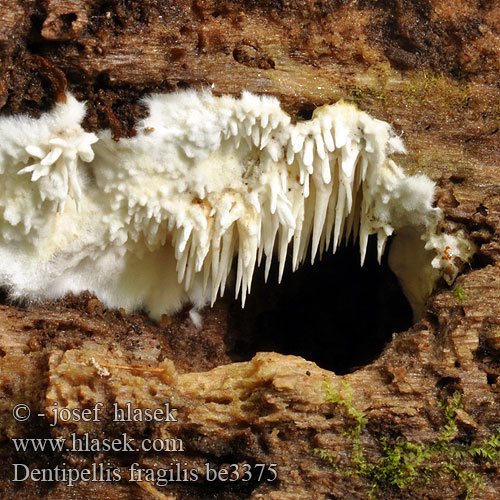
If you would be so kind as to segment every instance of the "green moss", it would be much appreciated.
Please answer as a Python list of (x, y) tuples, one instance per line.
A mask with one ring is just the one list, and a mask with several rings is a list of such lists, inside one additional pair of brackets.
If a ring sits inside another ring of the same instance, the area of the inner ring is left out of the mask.
[(360, 100), (364, 98), (364, 93), (362, 88), (355, 86), (349, 86), (348, 89), (349, 96), (353, 98), (353, 100)]
[(364, 101), (379, 101), (383, 102), (387, 99), (387, 94), (382, 87), (371, 86), (367, 87), (351, 86), (347, 86), (347, 99), (351, 100), (359, 104)]
[(391, 442), (384, 436), (376, 441), (380, 451), (380, 458), (374, 462), (366, 460), (361, 437), (368, 423), (366, 415), (354, 406), (352, 393), (345, 384), (344, 389), (348, 394), (347, 398), (334, 391), (329, 381), (326, 382), (327, 402), (343, 408), (351, 424), (345, 434), (351, 442), (351, 451), (348, 465), (339, 465), (334, 454), (324, 449), (315, 449), (315, 453), (324, 460), (328, 461), (335, 471), (348, 477), (356, 476), (366, 479), (370, 484), (370, 499), (377, 499), (379, 490), (383, 487), (391, 487), (400, 490), (417, 490), (428, 485), (433, 478), (443, 475), (447, 475), (461, 484), (466, 500), (471, 500), (478, 489), (483, 488), (483, 483), (478, 473), (474, 470), (479, 464), (500, 462), (500, 428), (487, 440), (480, 444), (472, 442), (465, 444), (457, 439), (458, 429), (456, 419), (458, 410), (463, 409), (461, 392), (456, 392), (450, 401), (437, 403), (443, 412), (444, 426), (434, 443), (414, 443), (399, 438)]
[(463, 301), (466, 299), (466, 295), (462, 286), (457, 286), (454, 291), (454, 295), (459, 299), (457, 300)]
[(461, 108), (468, 107), (472, 99), (467, 82), (463, 79), (459, 81), (453, 80), (441, 74), (427, 73), (425, 72), (412, 77), (404, 83), (403, 97), (405, 102), (416, 104), (424, 104), (432, 107), (437, 111), (448, 111), (452, 108)]

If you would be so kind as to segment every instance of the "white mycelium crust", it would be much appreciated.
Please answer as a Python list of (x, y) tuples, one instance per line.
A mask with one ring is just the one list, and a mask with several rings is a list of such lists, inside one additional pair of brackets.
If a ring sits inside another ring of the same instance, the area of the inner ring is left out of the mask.
[(18, 117), (0, 118), (0, 284), (8, 286), (13, 297), (54, 298), (88, 289), (96, 293), (106, 305), (131, 310), (143, 308), (155, 318), (174, 312), (187, 302), (200, 306), (223, 294), (235, 255), (237, 259), (236, 296), (240, 293), (243, 303), (250, 290), (254, 270), (264, 255), (266, 276), (273, 256), (278, 255), (280, 278), (289, 252), (294, 271), (310, 252), (312, 261), (325, 250), (335, 250), (343, 238), (358, 237), (363, 263), (369, 234), (377, 234), (379, 259), (386, 241), (395, 230), (415, 227), (431, 255), (434, 281), (441, 273), (440, 241), (433, 233), (441, 212), (433, 207), (434, 183), (424, 176), (407, 177), (387, 155), (405, 150), (402, 143), (387, 123), (372, 118), (352, 105), (341, 102), (316, 109), (312, 119), (293, 124), (276, 99), (244, 93), (241, 98), (215, 97), (207, 92), (184, 91), (145, 99), (150, 116), (138, 124), (136, 137), (114, 141), (108, 130), (98, 136), (84, 131), (80, 126), (86, 107), (68, 94), (66, 102), (38, 119)]

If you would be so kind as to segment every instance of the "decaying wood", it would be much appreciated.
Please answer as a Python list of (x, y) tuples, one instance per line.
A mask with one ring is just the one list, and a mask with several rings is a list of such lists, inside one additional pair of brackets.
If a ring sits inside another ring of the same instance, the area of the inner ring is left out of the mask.
[[(361, 440), (368, 459), (380, 458), (380, 436), (432, 444), (446, 423), (438, 403), (462, 390), (463, 409), (457, 412), (458, 440), (482, 442), (500, 425), (500, 176), (498, 169), (500, 158), (500, 8), (496, 1), (397, 0), (393, 1), (218, 1), (214, 0), (126, 2), (117, 1), (1, 0), (0, 7), (0, 107), (3, 113), (40, 113), (61, 98), (66, 87), (88, 103), (87, 129), (111, 128), (116, 138), (134, 134), (134, 122), (144, 114), (139, 98), (148, 93), (186, 87), (208, 87), (218, 94), (239, 94), (242, 89), (275, 95), (297, 119), (307, 118), (314, 107), (344, 98), (390, 123), (402, 134), (409, 154), (396, 159), (409, 173), (422, 172), (434, 179), (439, 187), (437, 202), (449, 220), (461, 225), (479, 247), (476, 257), (451, 289), (442, 286), (429, 301), (425, 318), (406, 333), (398, 333), (376, 361), (342, 378), (300, 358), (265, 352), (244, 363), (232, 363), (227, 351), (225, 302), (205, 313), (203, 330), (196, 330), (185, 314), (156, 325), (143, 316), (104, 310), (97, 299), (88, 295), (55, 303), (0, 307), (0, 498), (87, 499), (165, 498), (187, 499), (367, 499), (370, 481), (336, 472), (314, 452), (315, 447), (331, 450), (342, 462), (353, 446), (344, 433), (353, 423), (340, 408), (325, 401), (325, 379), (342, 392), (341, 378), (352, 388), (354, 405), (369, 419)], [(132, 461), (154, 468), (176, 462), (202, 470), (204, 465), (277, 463), (279, 481), (171, 483), (167, 488), (128, 482), (82, 482), (73, 487), (29, 481), (11, 483), (12, 463), (18, 461), (40, 467), (65, 463), (77, 468), (107, 461), (125, 472)], [(186, 444), (184, 453), (15, 454), (8, 440), (15, 437), (68, 437), (72, 434), (114, 438), (125, 432), (136, 439), (175, 436)], [(115, 423), (105, 411), (101, 421), (49, 427), (52, 404), (83, 409), (101, 401), (144, 408), (160, 406), (167, 399), (178, 411), (178, 423)], [(417, 489), (400, 490), (387, 484), (381, 486), (380, 498), (463, 499), (463, 486), (448, 475)], [(478, 461), (473, 467), (485, 483), (479, 498), (496, 500), (500, 494), (499, 466)], [(47, 412), (47, 417), (15, 423), (11, 409), (18, 403), (28, 404), (34, 413)]]

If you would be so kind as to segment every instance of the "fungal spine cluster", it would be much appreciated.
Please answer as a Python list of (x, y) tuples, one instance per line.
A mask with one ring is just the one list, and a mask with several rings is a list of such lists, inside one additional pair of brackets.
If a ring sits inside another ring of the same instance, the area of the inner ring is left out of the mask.
[(207, 92), (184, 91), (172, 94), (151, 96), (144, 101), (150, 115), (138, 124), (136, 137), (114, 141), (108, 130), (97, 135), (85, 132), (80, 125), (86, 108), (68, 93), (66, 102), (38, 119), (15, 117), (0, 119), (0, 284), (9, 286), (12, 296), (57, 297), (71, 291), (93, 290), (109, 307), (144, 308), (155, 318), (176, 311), (188, 300), (199, 306), (223, 294), (233, 261), (237, 255), (236, 292), (244, 300), (251, 287), (253, 272), (264, 256), (266, 277), (274, 254), (278, 256), (280, 280), (289, 252), (293, 270), (310, 255), (312, 261), (331, 246), (334, 252), (342, 238), (358, 238), (363, 262), (369, 235), (377, 234), (379, 260), (388, 237), (396, 230), (417, 227), (432, 261), (433, 281), (439, 277), (443, 266), (435, 257), (441, 243), (434, 233), (441, 212), (433, 207), (434, 185), (426, 176), (407, 177), (388, 156), (395, 152), (404, 152), (403, 144), (387, 123), (375, 119), (350, 104), (341, 102), (316, 109), (311, 120), (292, 123), (277, 99), (244, 93), (240, 99), (214, 96)]

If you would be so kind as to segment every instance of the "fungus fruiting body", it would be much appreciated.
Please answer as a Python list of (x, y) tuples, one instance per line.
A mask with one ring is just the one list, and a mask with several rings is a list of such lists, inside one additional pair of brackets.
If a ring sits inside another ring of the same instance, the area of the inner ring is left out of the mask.
[(464, 261), (472, 251), (461, 235), (437, 235), (440, 210), (433, 207), (434, 183), (423, 175), (407, 177), (389, 155), (404, 152), (404, 145), (388, 124), (358, 110), (354, 105), (342, 102), (316, 109), (311, 120), (293, 123), (276, 98), (258, 96), (244, 92), (240, 98), (214, 96), (208, 92), (184, 91), (144, 99), (150, 115), (138, 124), (136, 137), (113, 141), (110, 131), (87, 133), (81, 126), (86, 107), (68, 94), (65, 102), (39, 118), (9, 117), (0, 118), (0, 285), (7, 286), (12, 297), (57, 298), (68, 292), (94, 291), (106, 305), (131, 310), (143, 308), (154, 318), (174, 312), (188, 301), (199, 307), (223, 294), (233, 262), (237, 258), (235, 292), (244, 300), (251, 287), (253, 272), (264, 257), (266, 276), (274, 255), (278, 257), (280, 277), (288, 256), (294, 269), (309, 256), (313, 261), (325, 251), (335, 250), (343, 238), (358, 238), (363, 263), (369, 235), (377, 235), (379, 259), (392, 232), (409, 233), (420, 241), (427, 269), (423, 286), (395, 253), (394, 263), (417, 307), (434, 282), (447, 273), (454, 264), (438, 256), (453, 248)]

